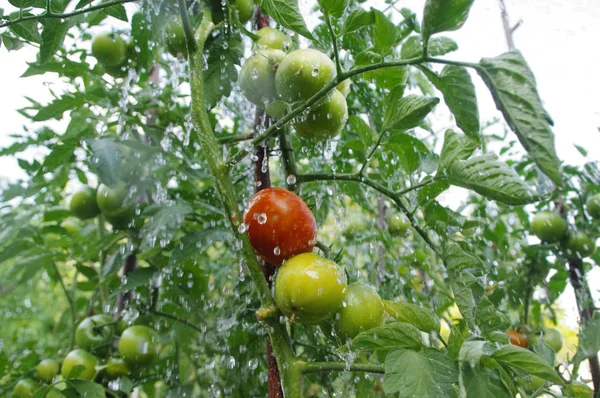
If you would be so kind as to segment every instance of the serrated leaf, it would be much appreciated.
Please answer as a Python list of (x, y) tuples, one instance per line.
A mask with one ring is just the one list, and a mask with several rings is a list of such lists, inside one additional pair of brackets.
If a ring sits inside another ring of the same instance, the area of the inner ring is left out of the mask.
[(231, 33), (227, 34), (222, 33), (213, 40), (212, 40), (205, 51), (208, 55), (207, 62), (207, 68), (204, 72), (206, 102), (208, 107), (212, 108), (225, 96), (229, 95), (234, 83), (237, 79), (238, 73), (235, 66), (240, 64), (240, 60), (243, 55), (244, 48), (242, 40), (240, 35)]
[(153, 60), (152, 56), (152, 52), (149, 47), (149, 43), (156, 39), (152, 33), (153, 24), (148, 21), (145, 13), (135, 13), (132, 18), (132, 29), (131, 33), (136, 49), (136, 61), (140, 68), (150, 70), (151, 64)]
[(68, 93), (57, 99), (56, 99), (46, 106), (39, 110), (32, 120), (37, 122), (40, 121), (45, 121), (53, 118), (58, 120), (62, 119), (63, 113), (82, 106), (87, 103), (85, 97), (82, 93)]
[(85, 63), (78, 63), (64, 59), (59, 62), (47, 62), (42, 64), (34, 63), (29, 63), (28, 69), (20, 77), (27, 77), (36, 75), (40, 75), (51, 72), (70, 77), (78, 77), (82, 76), (89, 71), (89, 66)]
[(479, 114), (475, 88), (470, 75), (467, 69), (459, 66), (447, 65), (443, 69), (439, 76), (426, 68), (421, 69), (429, 79), (444, 96), (444, 100), (448, 107), (455, 117), (457, 125), (470, 137), (479, 142), (480, 125)]
[(460, 378), (460, 386), (461, 396), (468, 397), (510, 398), (514, 397), (513, 396), (504, 384), (501, 377), (499, 370), (495, 369), (490, 369), (483, 367), (473, 368), (466, 364), (461, 367)]
[(347, 9), (349, 4), (349, 0), (318, 0), (319, 4), (325, 13), (337, 18), (341, 17), (346, 9)]
[(507, 330), (510, 325), (510, 319), (501, 312), (497, 310), (495, 305), (486, 297), (483, 297), (478, 304), (475, 313), (477, 324), (481, 329), (483, 335), (485, 336), (498, 330)]
[(529, 374), (538, 376), (555, 383), (562, 384), (562, 380), (557, 374), (551, 366), (547, 364), (545, 360), (531, 351), (521, 347), (509, 344), (504, 346), (495, 352), (492, 357), (505, 366), (509, 366)]
[(344, 34), (350, 33), (371, 25), (375, 23), (375, 17), (373, 11), (367, 11), (361, 8), (357, 8), (351, 12), (349, 16), (345, 19), (343, 30)]
[(438, 173), (443, 174), (446, 169), (455, 161), (468, 159), (476, 149), (477, 145), (474, 141), (467, 136), (462, 135), (450, 130), (446, 130), (444, 138), (444, 142), (440, 156), (438, 167)]
[(262, 0), (261, 4), (261, 8), (278, 23), (287, 28), (309, 39), (313, 40), (314, 38), (308, 29), (298, 7), (297, 0)]
[(422, 26), (421, 30), (424, 42), (428, 42), (431, 35), (445, 31), (453, 31), (462, 27), (466, 21), (469, 12), (474, 0), (455, 0), (451, 1), (445, 0), (427, 0), (424, 7)]
[[(40, 33), (38, 29), (38, 23), (35, 21), (26, 21), (11, 25), (10, 24), (9, 28), (15, 35), (24, 39), (27, 41), (31, 41), (37, 43), (41, 43), (42, 39)], [(24, 15), (32, 15), (28, 13), (24, 13)]]
[(9, 3), (13, 6), (17, 8), (28, 8), (33, 6), (36, 2), (36, 0), (8, 0)]
[(479, 302), (485, 291), (482, 283), (469, 271), (464, 270), (457, 274), (452, 274), (449, 279), (455, 302), (467, 324), (474, 326), (475, 321), (474, 316), (474, 312)]
[(551, 129), (552, 122), (543, 106), (537, 90), (537, 85), (534, 76), (520, 51), (514, 50), (494, 58), (482, 59), (476, 69), (490, 90), (497, 107), (502, 113), (510, 128), (514, 131), (524, 148), (532, 157), (540, 169), (558, 185), (562, 185), (562, 175), (560, 171), (560, 161), (556, 154), (554, 139), (554, 134)]
[(445, 246), (443, 255), (444, 259), (444, 263), (449, 272), (456, 274), (464, 270), (484, 270), (484, 265), (482, 260), (473, 254), (464, 250), (455, 242), (448, 242)]
[(432, 332), (440, 333), (440, 321), (437, 315), (431, 310), (427, 309), (415, 304), (403, 302), (397, 302), (386, 300), (384, 300), (384, 306), (387, 313), (398, 321), (412, 324), (422, 331), (427, 333)]
[(452, 360), (458, 360), (459, 353), (465, 340), (463, 334), (458, 326), (455, 325), (451, 327), (450, 335), (448, 339), (448, 354)]
[[(458, 46), (455, 41), (447, 37), (441, 36), (443, 37), (437, 37), (430, 40), (428, 49), (431, 56), (440, 56), (457, 50)], [(407, 59), (421, 56), (423, 52), (423, 48), (420, 36), (409, 36), (401, 47), (401, 59)]]
[(116, 4), (114, 5), (103, 9), (106, 14), (124, 22), (128, 22), (128, 19), (126, 11), (123, 5), (121, 4)]
[(495, 352), (496, 348), (493, 344), (488, 341), (480, 340), (473, 340), (469, 341), (466, 341), (463, 343), (459, 352), (458, 358), (460, 362), (464, 362), (468, 364), (472, 367), (476, 367), (480, 362), (484, 356), (490, 356)]
[[(383, 325), (358, 334), (352, 341), (351, 345), (351, 349), (361, 351), (388, 350), (400, 347), (407, 348), (420, 348), (423, 344), (420, 332), (415, 326), (407, 323), (396, 322)], [(343, 346), (335, 352), (345, 351), (347, 347)]]
[(73, 387), (81, 397), (92, 398), (104, 398), (106, 395), (104, 388), (102, 385), (95, 383), (91, 381), (81, 380), (69, 380), (69, 385)]
[(417, 138), (409, 134), (403, 133), (395, 133), (384, 142), (382, 146), (387, 150), (393, 152), (398, 158), (400, 164), (409, 175), (414, 172), (421, 166), (421, 161), (424, 156), (429, 155), (429, 152), (426, 145)]
[(141, 247), (142, 252), (148, 250), (159, 245), (163, 247), (169, 243), (175, 236), (185, 219), (185, 216), (193, 211), (192, 207), (187, 203), (183, 201), (179, 201), (165, 207), (164, 205), (155, 205), (151, 206), (144, 211), (145, 214), (152, 212), (154, 208), (160, 209), (150, 216), (142, 229), (141, 233), (143, 240)]
[(385, 362), (384, 391), (389, 394), (401, 391), (403, 396), (426, 398), (449, 397), (457, 397), (452, 385), (458, 381), (458, 373), (453, 361), (442, 353), (434, 349), (427, 348), (420, 351), (414, 351), (403, 349), (394, 350), (387, 355)]
[(87, 141), (93, 156), (90, 162), (90, 167), (94, 170), (101, 182), (108, 186), (116, 186), (122, 180), (124, 167), (127, 160), (122, 146), (112, 138), (105, 138), (107, 139), (89, 140)]
[(368, 124), (358, 115), (353, 115), (348, 118), (347, 125), (351, 132), (359, 137), (366, 148), (370, 147), (374, 143), (375, 135)]
[(372, 9), (373, 15), (374, 13), (375, 25), (373, 31), (373, 41), (375, 48), (382, 52), (388, 52), (393, 47), (396, 42), (396, 38), (397, 30), (393, 22), (380, 11), (376, 9)]
[(64, 40), (70, 26), (69, 22), (60, 22), (60, 20), (52, 19), (43, 21), (44, 28), (41, 35), (42, 41), (40, 46), (39, 55), (40, 64), (49, 61), (62, 46)]
[(71, 158), (75, 150), (79, 144), (79, 139), (72, 138), (64, 141), (53, 146), (51, 151), (46, 157), (38, 173), (42, 174), (54, 171), (58, 167), (71, 163)]
[(400, 98), (394, 96), (392, 92), (386, 99), (384, 104), (385, 110), (383, 129), (385, 130), (394, 129), (405, 130), (413, 128), (419, 125), (423, 120), (435, 107), (439, 103), (439, 99), (434, 97), (424, 97), (416, 95), (410, 95)]
[[(391, 90), (403, 84), (405, 84), (407, 76), (407, 70), (405, 66), (394, 67), (384, 68), (364, 73), (363, 77), (368, 80), (374, 81), (379, 88)], [(373, 49), (369, 49), (358, 54), (355, 59), (355, 67), (359, 67), (369, 65), (376, 64), (382, 61), (381, 55), (373, 51)]]
[(489, 199), (494, 200), (510, 205), (522, 205), (532, 203), (540, 200), (539, 195), (517, 174), (515, 170), (499, 160), (495, 154), (489, 153), (463, 160), (452, 162), (442, 175), (446, 176), (451, 184), (472, 190)]
[(573, 362), (579, 362), (590, 357), (597, 355), (600, 350), (600, 317), (596, 317), (587, 323), (583, 329), (579, 332), (579, 343), (576, 355)]

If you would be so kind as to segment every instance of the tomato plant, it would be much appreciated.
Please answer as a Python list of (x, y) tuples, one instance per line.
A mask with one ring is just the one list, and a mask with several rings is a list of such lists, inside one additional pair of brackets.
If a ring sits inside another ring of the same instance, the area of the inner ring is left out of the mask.
[(71, 198), (69, 205), (69, 207), (74, 216), (84, 220), (97, 216), (100, 212), (96, 200), (96, 193), (91, 187), (86, 187), (76, 192)]
[(95, 37), (92, 43), (92, 53), (98, 60), (101, 63), (105, 66), (113, 67), (121, 64), (126, 60), (127, 50), (127, 44), (119, 35), (113, 34), (102, 34), (96, 37)]
[(97, 357), (82, 349), (75, 349), (67, 354), (63, 361), (61, 369), (61, 376), (65, 379), (72, 378), (86, 380), (91, 380), (95, 377), (97, 372), (95, 368), (98, 363)]
[(290, 44), (290, 38), (283, 32), (277, 29), (267, 26), (265, 26), (257, 31), (256, 33), (259, 37), (257, 44), (271, 49), (282, 50)]
[(343, 94), (335, 89), (330, 99), (309, 112), (305, 119), (293, 125), (298, 134), (306, 138), (321, 140), (330, 139), (338, 135), (345, 125), (348, 117), (348, 113), (346, 100)]
[(553, 212), (545, 211), (536, 214), (533, 219), (531, 224), (532, 232), (543, 241), (553, 242), (560, 241), (565, 235), (567, 231), (567, 225), (563, 219), (557, 214)]
[(92, 316), (85, 319), (78, 325), (75, 335), (75, 341), (78, 347), (89, 352), (104, 356), (108, 351), (110, 347), (114, 333), (113, 319), (108, 315), (102, 314)]
[(288, 54), (279, 65), (275, 77), (275, 85), (278, 96), (285, 101), (290, 101), (307, 100), (335, 78), (336, 74), (335, 66), (331, 59), (325, 54), (317, 50), (311, 49), (299, 49)]
[(385, 314), (383, 302), (374, 287), (360, 283), (349, 284), (345, 297), (343, 305), (335, 317), (335, 325), (336, 333), (343, 342), (348, 338), (352, 339), (360, 333), (381, 325), (383, 323)]
[(37, 365), (35, 369), (36, 377), (41, 380), (46, 382), (50, 382), (59, 374), (60, 366), (58, 362), (52, 359), (44, 359)]
[(119, 340), (119, 353), (127, 365), (134, 367), (152, 364), (156, 359), (158, 355), (158, 345), (159, 341), (158, 336), (154, 330), (144, 325), (134, 325), (123, 331)]
[(251, 102), (259, 106), (264, 107), (276, 98), (275, 83), (275, 75), (278, 65), (285, 56), (285, 52), (278, 50), (261, 50), (246, 61), (241, 71), (239, 84), (244, 96)]

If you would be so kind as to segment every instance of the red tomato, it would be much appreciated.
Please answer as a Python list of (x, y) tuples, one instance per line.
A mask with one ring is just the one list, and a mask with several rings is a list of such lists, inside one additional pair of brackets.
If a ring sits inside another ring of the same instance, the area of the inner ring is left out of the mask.
[(316, 243), (316, 223), (313, 215), (303, 200), (295, 194), (282, 188), (272, 187), (260, 191), (251, 198), (244, 213), (244, 221), (250, 241), (256, 253), (267, 262), (279, 267), (285, 260), (300, 253), (311, 252)]
[(526, 336), (523, 334), (513, 330), (510, 330), (506, 332), (509, 337), (509, 340), (510, 344), (522, 347), (523, 348), (527, 348), (528, 345)]

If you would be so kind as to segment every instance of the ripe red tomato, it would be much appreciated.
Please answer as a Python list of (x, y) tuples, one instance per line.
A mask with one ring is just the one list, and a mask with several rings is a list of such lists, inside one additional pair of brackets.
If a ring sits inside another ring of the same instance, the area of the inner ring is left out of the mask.
[(276, 266), (280, 266), (284, 260), (299, 254), (312, 251), (316, 243), (316, 223), (313, 215), (308, 207), (302, 199), (294, 193), (282, 188), (272, 187), (260, 191), (251, 198), (244, 213), (244, 221), (250, 241), (256, 252), (267, 262)]
[(528, 344), (526, 336), (523, 334), (514, 330), (508, 330), (507, 333), (509, 340), (510, 344), (522, 347), (523, 348), (527, 348)]

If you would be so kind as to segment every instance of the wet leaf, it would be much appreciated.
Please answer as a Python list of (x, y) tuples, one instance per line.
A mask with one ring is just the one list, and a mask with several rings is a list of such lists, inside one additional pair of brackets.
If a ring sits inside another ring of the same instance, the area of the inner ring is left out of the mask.
[(440, 321), (436, 314), (431, 310), (412, 303), (388, 301), (390, 300), (384, 300), (384, 306), (387, 313), (398, 321), (412, 324), (424, 332), (434, 332), (439, 333), (440, 329)]
[(424, 41), (427, 42), (432, 34), (447, 31), (453, 31), (462, 27), (466, 21), (469, 12), (474, 0), (456, 0), (452, 1), (444, 0), (427, 0), (424, 7), (423, 18), (421, 30)]

